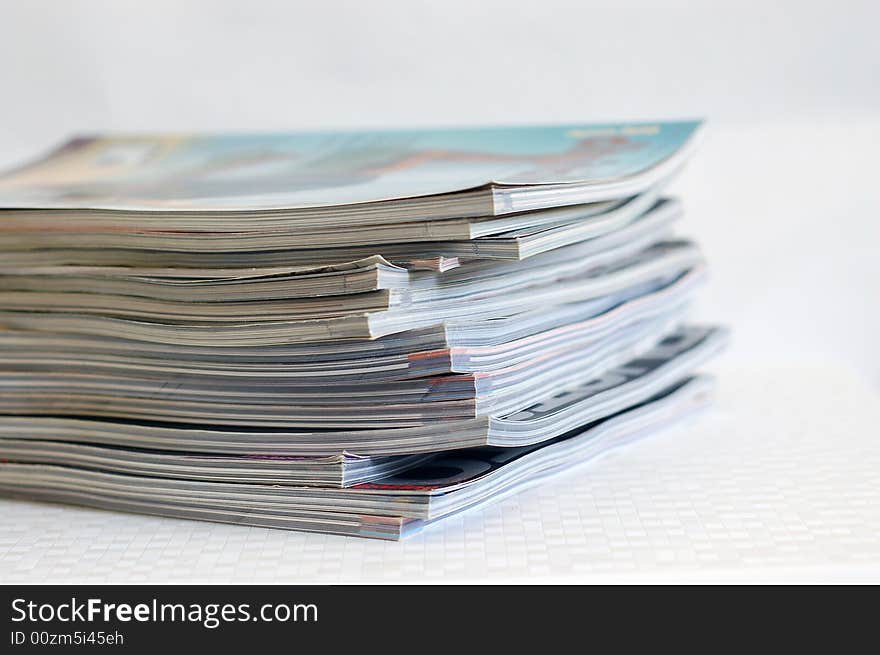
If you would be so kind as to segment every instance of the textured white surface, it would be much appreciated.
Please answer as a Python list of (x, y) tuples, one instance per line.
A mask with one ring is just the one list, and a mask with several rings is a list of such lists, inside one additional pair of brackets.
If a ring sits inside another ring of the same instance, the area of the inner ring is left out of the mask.
[(856, 375), (837, 366), (738, 367), (734, 349), (717, 369), (723, 380), (717, 407), (686, 425), (658, 435), (499, 504), (449, 520), (409, 540), (393, 543), (147, 517), (36, 503), (0, 501), (0, 582), (242, 582), (286, 583), (383, 581), (387, 582), (681, 580), (880, 580), (880, 396)]

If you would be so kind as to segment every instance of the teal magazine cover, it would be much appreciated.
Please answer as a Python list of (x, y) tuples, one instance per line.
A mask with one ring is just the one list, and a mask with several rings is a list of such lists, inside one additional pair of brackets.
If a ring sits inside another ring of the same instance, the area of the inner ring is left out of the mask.
[(0, 207), (11, 209), (67, 208), (140, 211), (161, 210), (241, 210), (320, 207), (452, 193), (481, 187), (604, 182), (624, 178), (648, 170), (672, 156), (690, 142), (701, 124), (697, 121), (651, 123), (480, 128), (403, 131), (193, 135), (175, 134), (76, 137), (40, 160), (0, 177)]

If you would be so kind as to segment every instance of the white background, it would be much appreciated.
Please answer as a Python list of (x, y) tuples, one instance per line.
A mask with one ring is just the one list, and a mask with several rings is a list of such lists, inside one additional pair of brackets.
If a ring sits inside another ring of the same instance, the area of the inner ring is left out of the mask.
[[(702, 243), (714, 274), (697, 311), (733, 326), (735, 344), (716, 367), (722, 384), (719, 411), (701, 427), (643, 450), (636, 449), (582, 481), (567, 507), (551, 489), (517, 498), (422, 540), (402, 546), (364, 544), (339, 538), (260, 531), (7, 502), (5, 516), (16, 516), (14, 529), (0, 530), (0, 558), (10, 579), (59, 581), (86, 560), (109, 581), (170, 579), (170, 570), (211, 581), (258, 579), (256, 561), (273, 564), (264, 574), (277, 576), (282, 552), (288, 581), (477, 576), (490, 569), (505, 577), (607, 572), (629, 551), (632, 566), (702, 565), (694, 552), (739, 566), (802, 565), (815, 580), (824, 565), (844, 566), (843, 579), (860, 579), (860, 571), (880, 572), (880, 500), (876, 475), (880, 333), (880, 3), (868, 1), (609, 2), (365, 1), (78, 1), (0, 0), (0, 166), (12, 165), (75, 132), (153, 130), (272, 130), (347, 127), (602, 121), (706, 117), (710, 128), (705, 145), (676, 185), (689, 211), (682, 230)], [(614, 538), (614, 526), (590, 524), (595, 512), (579, 502), (586, 498), (619, 522), (623, 541), (609, 545), (608, 560), (565, 546), (572, 534), (592, 545)], [(678, 496), (656, 495), (649, 471), (664, 471), (685, 485)], [(714, 536), (701, 542), (688, 530), (673, 538), (667, 523), (665, 516)], [(550, 535), (555, 516), (567, 527), (554, 547)], [(528, 507), (533, 525), (515, 518)], [(516, 551), (522, 560), (498, 560)], [(791, 544), (807, 543), (796, 557)]]
[(811, 120), (837, 123), (877, 117), (880, 95), (878, 80), (878, 4), (870, 0), (689, 2), (460, 0), (339, 1), (137, 0), (82, 1), (3, 0), (0, 11), (3, 111), (0, 140), (6, 148), (32, 147), (74, 130), (135, 129), (281, 129), (361, 125), (500, 123), (705, 116), (718, 123)]

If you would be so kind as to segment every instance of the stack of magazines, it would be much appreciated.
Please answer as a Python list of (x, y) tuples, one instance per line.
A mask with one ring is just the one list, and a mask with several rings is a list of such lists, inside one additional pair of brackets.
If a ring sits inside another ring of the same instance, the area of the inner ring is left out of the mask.
[(408, 131), (266, 134), (89, 136), (73, 139), (42, 159), (0, 177), (0, 494), (124, 511), (397, 540), (437, 520), (509, 494), (661, 428), (707, 405), (713, 381), (696, 371), (725, 341), (724, 329), (687, 322), (687, 307), (706, 274), (698, 246), (672, 233), (683, 206), (663, 191), (694, 150), (700, 130), (697, 122)]

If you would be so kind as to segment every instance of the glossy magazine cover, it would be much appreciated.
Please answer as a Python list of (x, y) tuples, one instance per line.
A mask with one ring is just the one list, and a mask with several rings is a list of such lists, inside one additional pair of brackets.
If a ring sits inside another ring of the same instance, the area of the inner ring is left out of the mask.
[(316, 132), (261, 134), (86, 136), (72, 139), (45, 158), (0, 177), (0, 209), (47, 208), (141, 210), (242, 210), (321, 207), (441, 194), (495, 185), (588, 184), (620, 179), (650, 169), (680, 150), (696, 133), (699, 121), (624, 124), (506, 127), (412, 131)]

